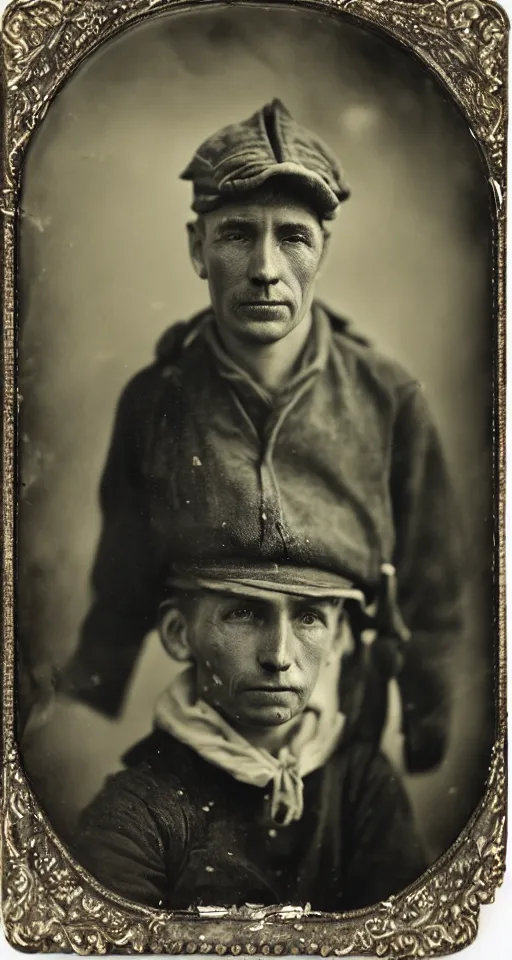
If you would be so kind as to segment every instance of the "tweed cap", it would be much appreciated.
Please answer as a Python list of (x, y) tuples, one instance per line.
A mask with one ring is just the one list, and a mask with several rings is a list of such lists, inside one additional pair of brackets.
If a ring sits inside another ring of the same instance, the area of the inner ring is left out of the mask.
[(197, 214), (213, 210), (224, 202), (248, 191), (256, 189), (273, 177), (282, 177), (294, 184), (301, 195), (307, 198), (321, 219), (329, 220), (335, 217), (340, 204), (349, 194), (339, 162), (328, 146), (310, 131), (296, 123), (280, 100), (276, 99), (252, 115), (249, 119), (225, 127), (204, 141), (180, 177), (192, 181), (194, 192), (192, 208)]

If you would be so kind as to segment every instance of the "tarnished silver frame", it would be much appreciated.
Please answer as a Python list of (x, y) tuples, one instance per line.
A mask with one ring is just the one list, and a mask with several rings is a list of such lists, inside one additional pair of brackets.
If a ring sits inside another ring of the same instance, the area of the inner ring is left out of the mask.
[(2, 42), (3, 104), (3, 338), (4, 391), (3, 402), (3, 747), (2, 874), (3, 923), (8, 940), (15, 947), (36, 952), (75, 952), (82, 955), (120, 952), (339, 956), (352, 954), (407, 958), (441, 955), (461, 949), (476, 938), (480, 904), (491, 902), (504, 876), (506, 779), (505, 766), (506, 704), (504, 491), (505, 479), (505, 318), (506, 76), (507, 18), (497, 4), (475, 0), (291, 0), (287, 5), (318, 10), (378, 28), (415, 52), (444, 84), (465, 115), (483, 155), (494, 200), (494, 304), (498, 346), (495, 361), (495, 509), (497, 520), (496, 572), (499, 602), (496, 667), (496, 735), (485, 796), (457, 842), (414, 886), (379, 907), (344, 915), (314, 913), (306, 908), (218, 909), (168, 913), (133, 905), (106, 891), (70, 858), (46, 820), (26, 782), (16, 745), (14, 709), (14, 544), (16, 411), (16, 259), (22, 161), (33, 131), (41, 121), (60, 86), (92, 51), (127, 26), (151, 17), (204, 4), (215, 7), (215, 0), (13, 0), (4, 14)]

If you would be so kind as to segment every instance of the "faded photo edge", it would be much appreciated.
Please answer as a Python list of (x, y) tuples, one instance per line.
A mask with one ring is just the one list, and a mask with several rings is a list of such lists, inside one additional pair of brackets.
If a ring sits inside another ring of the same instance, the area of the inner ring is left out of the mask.
[[(463, 90), (452, 89), (478, 136), (491, 173), (497, 209), (495, 247), (498, 354), (496, 362), (496, 502), (499, 513), (497, 560), (499, 588), (496, 713), (497, 732), (486, 795), (457, 842), (416, 884), (380, 907), (340, 916), (316, 914), (306, 907), (197, 911), (197, 915), (160, 913), (132, 905), (107, 892), (71, 860), (45, 818), (25, 779), (16, 744), (14, 713), (14, 550), (16, 397), (15, 393), (16, 239), (21, 163), (33, 126), (40, 122), (60, 80), (94, 48), (126, 24), (153, 13), (177, 9), (182, 4), (138, 2), (131, 5), (85, 3), (65, 17), (62, 3), (51, 4), (49, 18), (37, 24), (38, 34), (27, 32), (39, 14), (32, 4), (20, 0), (9, 7), (4, 18), (4, 83), (8, 86), (4, 112), (7, 122), (4, 204), (4, 544), (4, 666), (3, 919), (9, 942), (21, 949), (102, 953), (114, 946), (139, 952), (337, 955), (352, 953), (401, 957), (436, 955), (461, 949), (476, 937), (480, 904), (490, 902), (504, 875), (506, 783), (506, 684), (504, 574), (505, 375), (504, 371), (505, 167), (506, 94), (495, 78), (505, 75), (506, 23), (498, 6), (476, 3), (477, 17), (467, 19), (467, 34), (457, 34), (463, 14), (461, 3), (425, 4), (412, 18), (407, 4), (366, 2), (342, 5), (318, 0), (318, 9), (339, 11), (380, 27), (414, 49), (418, 34), (411, 25), (416, 19), (424, 45), (415, 48), (433, 69), (440, 51), (446, 52), (457, 39), (482, 88), (486, 90), (489, 113), (482, 111), (478, 95), (469, 100)], [(487, 43), (487, 58), (478, 58), (479, 49)], [(445, 23), (438, 21), (441, 8)]]

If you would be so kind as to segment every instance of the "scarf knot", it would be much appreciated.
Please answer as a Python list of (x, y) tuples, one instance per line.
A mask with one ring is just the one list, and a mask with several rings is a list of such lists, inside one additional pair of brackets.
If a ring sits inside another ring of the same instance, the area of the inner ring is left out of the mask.
[(303, 811), (303, 782), (299, 772), (299, 762), (297, 757), (293, 755), (288, 748), (284, 747), (278, 755), (279, 768), (272, 781), (271, 817), (285, 827), (293, 821), (301, 819)]

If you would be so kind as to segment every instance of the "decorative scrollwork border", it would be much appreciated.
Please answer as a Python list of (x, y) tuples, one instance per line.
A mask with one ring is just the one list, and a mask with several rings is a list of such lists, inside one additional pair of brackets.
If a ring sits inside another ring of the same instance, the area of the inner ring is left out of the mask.
[(505, 303), (504, 298), (506, 155), (506, 56), (508, 21), (497, 4), (478, 0), (288, 0), (289, 5), (310, 7), (376, 27), (416, 53), (445, 85), (467, 119), (485, 160), (495, 206), (495, 300), (498, 340), (495, 376), (498, 542), (497, 569), (499, 603), (497, 687), (497, 732), (485, 797), (457, 842), (412, 888), (371, 910), (337, 916), (294, 907), (197, 910), (183, 913), (163, 913), (127, 903), (104, 890), (74, 862), (50, 827), (25, 779), (16, 746), (14, 712), (14, 545), (16, 392), (15, 388), (16, 240), (23, 158), (32, 134), (62, 83), (93, 50), (124, 28), (149, 17), (204, 4), (216, 5), (219, 0), (13, 0), (4, 13), (2, 39), (2, 74), (4, 98), (3, 185), (0, 210), (3, 215), (3, 355), (4, 371), (3, 424), (3, 750), (2, 865), (3, 923), (9, 942), (20, 949), (41, 952), (73, 952), (83, 955), (123, 952), (342, 956), (353, 954), (398, 958), (418, 958), (452, 953), (471, 943), (477, 934), (480, 905), (491, 902), (504, 874), (506, 787), (506, 667), (504, 626), (504, 531)]

